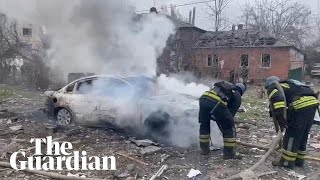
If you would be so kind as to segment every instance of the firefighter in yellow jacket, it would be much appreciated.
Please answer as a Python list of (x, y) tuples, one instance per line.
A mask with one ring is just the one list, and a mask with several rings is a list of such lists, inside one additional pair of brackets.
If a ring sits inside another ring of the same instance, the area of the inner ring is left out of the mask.
[(223, 157), (225, 159), (241, 159), (242, 157), (236, 154), (234, 150), (236, 143), (236, 134), (234, 122), (233, 118), (239, 108), (241, 104), (241, 96), (245, 93), (246, 87), (241, 83), (234, 84), (224, 81), (220, 81), (222, 82), (217, 82), (211, 90), (207, 91), (201, 96), (199, 101), (200, 109), (199, 113), (200, 133), (200, 140), (201, 154), (205, 155), (209, 154), (210, 140), (210, 123), (211, 119), (215, 120), (223, 135), (224, 142)]
[[(267, 79), (265, 83), (265, 87), (267, 91), (270, 103), (270, 115), (274, 117), (278, 123), (282, 132), (285, 128), (286, 130), (283, 141), (283, 150), (282, 155), (279, 161), (271, 162), (275, 166), (279, 166), (286, 167), (291, 169), (295, 167), (293, 166), (303, 167), (304, 163), (304, 158), (306, 154), (306, 149), (309, 132), (313, 123), (314, 116), (319, 103), (314, 92), (311, 88), (297, 80), (291, 80), (281, 81), (277, 76), (272, 76)], [(280, 93), (275, 84), (275, 82), (279, 82), (283, 89), (285, 94), (285, 97)], [(284, 110), (287, 110), (287, 119), (285, 119), (284, 114)], [(284, 98), (286, 98), (287, 106), (285, 104)]]

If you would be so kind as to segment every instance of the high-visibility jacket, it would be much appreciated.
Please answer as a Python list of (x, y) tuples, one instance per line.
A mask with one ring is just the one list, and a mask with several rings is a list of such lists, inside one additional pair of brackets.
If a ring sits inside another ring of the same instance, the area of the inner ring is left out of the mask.
[(215, 89), (211, 89), (211, 90), (204, 92), (202, 96), (200, 97), (203, 98), (208, 99), (216, 102), (221, 104), (221, 105), (226, 107), (229, 109), (233, 116), (235, 116), (236, 113), (241, 105), (241, 94), (236, 90), (232, 90), (232, 94), (231, 97), (227, 97), (229, 98), (229, 101), (226, 101), (218, 95), (218, 93), (213, 90)]
[(228, 102), (222, 99), (217, 93), (217, 91), (216, 93), (213, 89), (205, 92), (204, 92), (202, 96), (200, 97), (203, 98), (204, 98), (215, 101), (222, 104), (222, 105), (227, 106), (228, 104)]
[(270, 105), (274, 111), (283, 112), (284, 108), (288, 108), (290, 107), (294, 109), (295, 110), (299, 110), (301, 109), (319, 105), (319, 101), (316, 99), (315, 94), (310, 87), (306, 87), (306, 86), (300, 88), (289, 82), (285, 81), (280, 83), (284, 91), (286, 97), (287, 107), (285, 107), (284, 97), (283, 96), (278, 90), (275, 85), (276, 84), (272, 84), (267, 90), (268, 96), (270, 101)]

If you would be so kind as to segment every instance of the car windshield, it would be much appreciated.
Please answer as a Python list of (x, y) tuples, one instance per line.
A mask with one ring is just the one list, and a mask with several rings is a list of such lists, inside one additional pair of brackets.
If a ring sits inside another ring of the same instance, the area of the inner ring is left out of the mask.
[(136, 77), (130, 77), (126, 78), (126, 82), (127, 81), (134, 87), (135, 91), (135, 96), (140, 98), (143, 97), (157, 96), (158, 95), (163, 94), (159, 89), (158, 87), (155, 79), (146, 77), (144, 76), (140, 76)]
[(111, 78), (96, 78), (98, 79), (85, 80), (87, 81), (80, 82), (76, 90), (77, 94), (85, 94), (99, 96), (105, 96), (117, 98), (127, 98), (132, 96), (133, 92), (133, 90), (131, 86), (123, 81), (117, 79)]

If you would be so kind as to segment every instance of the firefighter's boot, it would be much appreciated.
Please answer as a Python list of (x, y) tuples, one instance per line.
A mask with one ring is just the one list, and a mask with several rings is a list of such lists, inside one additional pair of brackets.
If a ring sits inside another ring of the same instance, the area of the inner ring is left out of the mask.
[(304, 167), (305, 157), (307, 153), (306, 151), (300, 151), (299, 149), (295, 162), (295, 166), (300, 167)]
[(273, 161), (272, 164), (273, 166), (284, 167), (289, 169), (293, 169), (295, 164), (294, 165), (295, 161), (287, 161), (283, 158), (281, 156), (281, 159), (277, 161)]
[(204, 155), (208, 155), (210, 151), (210, 147), (209, 142), (207, 143), (200, 142), (201, 154)]
[(297, 158), (295, 162), (295, 166), (300, 167), (304, 167), (304, 160), (303, 159), (299, 159)]
[(234, 147), (224, 147), (223, 154), (223, 159), (236, 159), (241, 160), (243, 157), (241, 155), (237, 155), (234, 151)]
[(200, 142), (201, 154), (204, 155), (208, 155), (210, 151), (210, 135), (200, 135)]

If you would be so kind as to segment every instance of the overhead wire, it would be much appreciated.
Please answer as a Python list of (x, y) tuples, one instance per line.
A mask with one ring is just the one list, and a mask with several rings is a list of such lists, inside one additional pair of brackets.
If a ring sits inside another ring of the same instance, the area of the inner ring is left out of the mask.
[[(212, 0), (207, 0), (205, 1), (191, 2), (183, 4), (179, 4), (173, 6), (175, 7), (180, 7), (192, 5), (201, 4), (205, 3), (212, 2)], [(135, 11), (138, 13), (149, 12), (149, 10), (141, 10), (139, 11)], [(159, 7), (156, 9), (161, 9), (161, 7)], [(171, 7), (167, 7), (165, 8), (169, 8)]]

